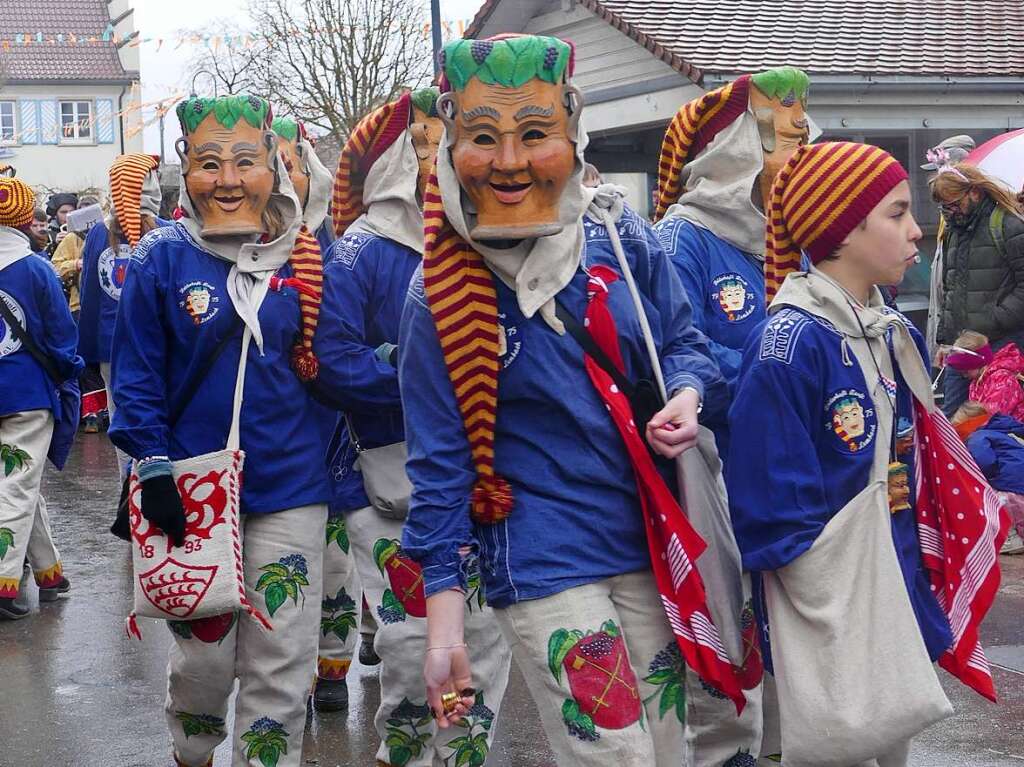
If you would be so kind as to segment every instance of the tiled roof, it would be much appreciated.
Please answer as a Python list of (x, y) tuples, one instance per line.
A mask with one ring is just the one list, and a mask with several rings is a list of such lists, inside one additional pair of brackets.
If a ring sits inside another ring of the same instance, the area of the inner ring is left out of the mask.
[[(679, 71), (698, 83), (702, 72), (743, 72), (784, 65), (797, 66), (812, 74), (921, 75), (960, 77), (993, 76), (1024, 76), (1024, 0), (813, 0), (686, 0), (577, 0), (579, 4), (628, 35)], [(466, 32), (472, 37), (485, 23), (498, 3), (517, 0), (486, 0)]]
[[(0, 0), (0, 68), (3, 78), (11, 82), (38, 81), (130, 81), (134, 78), (125, 71), (113, 42), (100, 39), (111, 20), (106, 0)], [(29, 40), (28, 45), (17, 42), (19, 34)], [(36, 42), (37, 32), (42, 34), (43, 43)], [(58, 34), (63, 36), (63, 42), (48, 42), (57, 39)], [(71, 42), (72, 36), (78, 37), (78, 42)], [(97, 42), (88, 42), (88, 38), (97, 38)]]

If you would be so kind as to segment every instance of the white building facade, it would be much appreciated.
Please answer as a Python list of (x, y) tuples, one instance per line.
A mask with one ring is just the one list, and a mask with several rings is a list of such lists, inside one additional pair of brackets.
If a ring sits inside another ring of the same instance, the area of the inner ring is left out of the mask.
[(54, 0), (8, 0), (12, 12), (4, 18), (0, 34), (0, 162), (14, 166), (20, 176), (44, 197), (49, 193), (105, 190), (110, 164), (122, 152), (142, 152), (138, 48), (131, 44), (135, 37), (129, 0), (76, 0), (71, 4)]

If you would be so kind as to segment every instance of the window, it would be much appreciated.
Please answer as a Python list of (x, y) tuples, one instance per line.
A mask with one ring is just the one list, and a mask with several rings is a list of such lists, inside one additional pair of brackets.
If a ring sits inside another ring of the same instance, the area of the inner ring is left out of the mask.
[(60, 101), (60, 143), (91, 143), (93, 136), (92, 103), (88, 101)]
[(0, 144), (16, 143), (16, 122), (15, 117), (16, 105), (16, 101), (0, 101)]

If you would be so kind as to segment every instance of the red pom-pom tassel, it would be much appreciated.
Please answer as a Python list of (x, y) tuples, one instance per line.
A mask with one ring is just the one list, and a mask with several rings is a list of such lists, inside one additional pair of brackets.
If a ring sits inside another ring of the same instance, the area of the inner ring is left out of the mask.
[(309, 382), (318, 378), (319, 366), (318, 359), (312, 350), (299, 345), (293, 349), (292, 360), (292, 365), (298, 377), (304, 382)]
[(506, 519), (510, 515), (513, 504), (513, 497), (511, 485), (503, 478), (495, 475), (490, 477), (480, 477), (475, 484), (472, 492), (470, 513), (472, 518), (479, 524), (496, 524)]

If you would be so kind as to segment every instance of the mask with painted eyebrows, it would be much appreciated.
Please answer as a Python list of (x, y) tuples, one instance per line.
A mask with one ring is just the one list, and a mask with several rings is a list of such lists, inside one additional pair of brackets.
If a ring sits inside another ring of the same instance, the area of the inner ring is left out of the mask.
[(757, 120), (764, 159), (764, 166), (759, 178), (761, 200), (768, 200), (775, 177), (797, 149), (809, 141), (809, 124), (806, 113), (809, 78), (803, 71), (790, 67), (782, 67), (753, 75), (750, 93), (750, 106)]
[(273, 190), (275, 178), (270, 162), (276, 143), (273, 133), (268, 130), (271, 118), (269, 103), (251, 96), (227, 96), (213, 99), (193, 98), (179, 104), (178, 113), (184, 135), (178, 148), (183, 160), (183, 175), (186, 188), (202, 227), (203, 237), (222, 237), (258, 234), (264, 230), (263, 217)]
[(445, 73), (452, 90), (440, 111), (449, 131), (452, 163), (462, 189), (475, 211), (476, 223), (470, 234), (475, 240), (520, 239), (544, 236), (560, 232), (559, 201), (575, 168), (575, 122), (568, 108), (566, 72), (571, 50), (563, 41), (547, 37), (523, 36), (481, 41), (460, 40), (447, 45), (444, 52)]

